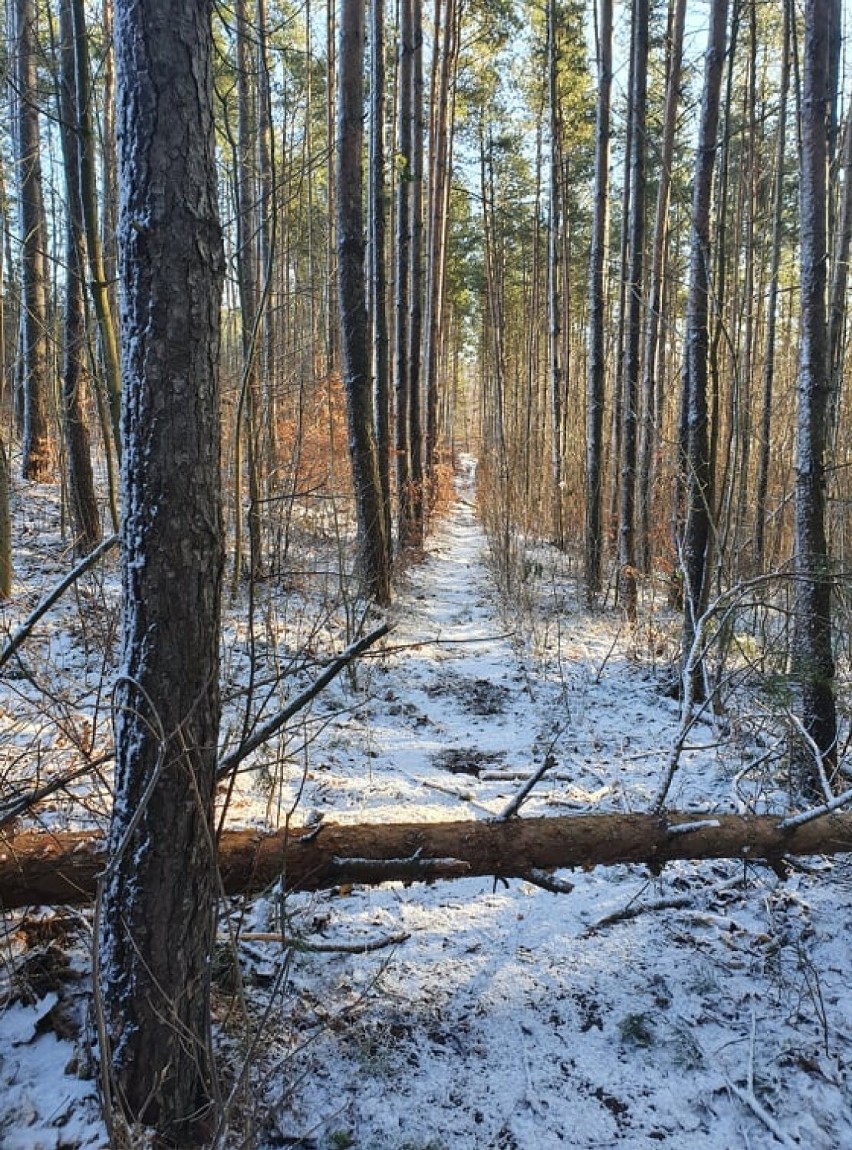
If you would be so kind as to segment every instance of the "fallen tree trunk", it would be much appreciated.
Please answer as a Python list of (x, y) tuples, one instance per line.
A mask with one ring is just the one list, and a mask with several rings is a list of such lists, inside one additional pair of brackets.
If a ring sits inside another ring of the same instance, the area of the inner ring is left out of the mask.
[[(643, 862), (656, 869), (674, 859), (736, 858), (777, 864), (787, 855), (814, 855), (852, 852), (852, 814), (829, 814), (795, 826), (784, 826), (778, 818), (728, 815), (699, 816), (672, 812), (667, 815), (612, 813), (483, 821), (350, 825), (328, 824), (279, 832), (227, 831), (220, 838), (219, 860), (224, 887), (229, 894), (258, 892), (280, 879), (288, 890), (320, 890), (346, 883), (374, 885), (388, 881), (429, 881), (478, 876), (527, 878), (535, 882), (554, 869)], [(79, 904), (91, 901), (106, 863), (104, 838), (92, 834), (27, 832), (0, 838), (0, 905), (6, 909), (40, 905)]]

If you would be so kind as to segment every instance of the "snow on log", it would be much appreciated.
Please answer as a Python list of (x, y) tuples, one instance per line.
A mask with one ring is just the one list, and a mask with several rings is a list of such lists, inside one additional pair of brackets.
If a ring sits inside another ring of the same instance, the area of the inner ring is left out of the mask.
[[(374, 885), (389, 881), (432, 881), (478, 876), (530, 879), (555, 869), (642, 862), (656, 868), (673, 859), (735, 858), (776, 864), (787, 855), (828, 855), (852, 851), (852, 814), (829, 814), (802, 824), (784, 826), (778, 817), (671, 813), (666, 815), (614, 813), (438, 823), (328, 824), (266, 833), (250, 830), (224, 832), (220, 841), (219, 857), (224, 889), (230, 894), (259, 892), (281, 879), (288, 890), (320, 890), (346, 883)], [(95, 896), (98, 878), (106, 866), (105, 839), (85, 832), (51, 833), (29, 831), (0, 837), (0, 908), (10, 909), (28, 906), (87, 903)]]

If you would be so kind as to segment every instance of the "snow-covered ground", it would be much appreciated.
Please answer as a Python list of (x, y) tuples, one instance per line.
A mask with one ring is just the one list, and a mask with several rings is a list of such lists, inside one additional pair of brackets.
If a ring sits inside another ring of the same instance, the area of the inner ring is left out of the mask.
[[(852, 866), (842, 858), (777, 877), (771, 870), (731, 862), (671, 864), (657, 877), (641, 867), (616, 867), (563, 875), (575, 889), (555, 895), (520, 880), (505, 884), (483, 879), (266, 897), (228, 909), (217, 963), (216, 1016), (231, 1131), (221, 1144), (383, 1150), (547, 1150), (557, 1147), (722, 1150), (796, 1146), (810, 1150), (852, 1150), (852, 1001), (848, 973), (852, 918)], [(555, 568), (523, 617), (500, 611), (476, 509), (472, 466), (468, 461), (454, 508), (402, 580), (385, 645), (338, 679), (240, 781), (230, 809), (236, 823), (281, 822), (295, 805), (295, 818), (355, 822), (479, 819), (500, 813), (549, 755), (553, 762), (522, 808), (522, 814), (643, 809), (652, 801), (678, 733), (678, 705), (662, 691), (667, 623), (645, 607), (639, 629), (628, 632), (613, 612), (588, 613)], [(104, 1146), (84, 1022), (87, 914), (9, 919), (3, 941), (0, 1019), (0, 1148), (26, 1150)], [(754, 729), (727, 717), (724, 726), (701, 723), (690, 732), (669, 801), (677, 808), (737, 810), (756, 785), (746, 767), (762, 755)], [(33, 737), (35, 702), (18, 680), (0, 682), (0, 712), (11, 741)], [(241, 619), (229, 616), (226, 668), (236, 681), (244, 671)], [(781, 782), (763, 773), (759, 801), (769, 804)], [(275, 618), (296, 625), (301, 612), (279, 606)], [(236, 993), (228, 930), (239, 958), (240, 988)], [(64, 651), (59, 633), (52, 638), (55, 659)]]

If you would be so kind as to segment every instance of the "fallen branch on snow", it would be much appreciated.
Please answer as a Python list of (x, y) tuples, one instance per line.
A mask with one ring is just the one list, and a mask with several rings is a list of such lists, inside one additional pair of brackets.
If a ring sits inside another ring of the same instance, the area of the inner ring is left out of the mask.
[(0, 653), (0, 669), (4, 666), (26, 640), (36, 624), (73, 584), (105, 554), (118, 544), (119, 535), (112, 535), (81, 560), (72, 570), (36, 607), (9, 640)]
[(227, 778), (245, 758), (267, 742), (296, 714), (310, 702), (348, 665), (392, 629), (391, 624), (385, 623), (352, 643), (323, 670), (311, 684), (284, 708), (260, 727), (233, 751), (222, 758), (217, 769), (216, 780)]

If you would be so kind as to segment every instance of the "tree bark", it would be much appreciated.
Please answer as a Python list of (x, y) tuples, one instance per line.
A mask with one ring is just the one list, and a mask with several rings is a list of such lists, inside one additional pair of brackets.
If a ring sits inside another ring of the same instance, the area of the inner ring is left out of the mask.
[(600, 0), (598, 91), (596, 125), (594, 205), (590, 262), (589, 317), (589, 346), (587, 383), (586, 475), (584, 577), (587, 601), (593, 604), (601, 587), (603, 543), (602, 513), (603, 491), (603, 423), (606, 367), (605, 348), (606, 301), (605, 284), (609, 182), (610, 104), (612, 77), (613, 0)]
[(42, 186), (36, 55), (36, 12), (33, 0), (15, 0), (15, 39), (14, 46), (18, 187), (22, 255), (23, 401), (22, 472), (25, 479), (46, 483), (54, 478), (54, 448), (50, 427), (50, 398), (47, 302), (47, 235)]
[(12, 592), (13, 569), (10, 494), (11, 478), (7, 450), (0, 435), (0, 599), (8, 599)]
[(771, 249), (766, 311), (766, 323), (760, 428), (758, 444), (758, 468), (755, 499), (754, 534), (754, 566), (757, 573), (762, 573), (765, 567), (765, 543), (767, 500), (769, 483), (776, 349), (776, 336), (782, 239), (784, 220), (784, 166), (786, 150), (786, 120), (790, 77), (791, 35), (791, 14), (792, 0), (783, 0), (783, 36), (774, 176), (773, 180)]
[(631, 96), (632, 107), (631, 128), (631, 201), (629, 221), (629, 266), (626, 285), (627, 315), (625, 329), (620, 473), (618, 590), (620, 603), (628, 619), (635, 621), (637, 609), (636, 540), (637, 439), (642, 315), (642, 289), (644, 262), (646, 167), (646, 132), (647, 70), (649, 35), (649, 0), (633, 0), (633, 66)]
[[(329, 824), (263, 833), (255, 830), (225, 831), (219, 839), (219, 865), (226, 894), (258, 893), (279, 880), (291, 891), (316, 891), (347, 883), (374, 885), (382, 883), (445, 880), (481, 876), (523, 878), (559, 868), (646, 864), (657, 870), (668, 861), (727, 858), (778, 865), (787, 856), (827, 855), (852, 852), (852, 814), (831, 814), (786, 829), (776, 817), (669, 812), (665, 815), (616, 813), (438, 823)], [(104, 838), (85, 832), (44, 833), (38, 830), (0, 839), (0, 900), (6, 909), (43, 905), (84, 904), (92, 900), (105, 860)]]
[(399, 12), (397, 85), (396, 228), (394, 306), (395, 314), (394, 341), (394, 386), (396, 402), (396, 463), (398, 544), (401, 549), (416, 541), (415, 534), (410, 432), (411, 378), (410, 306), (411, 274), (411, 200), (409, 188), (412, 178), (412, 87), (413, 61), (412, 0), (400, 0)]
[[(256, 176), (257, 130), (257, 95), (254, 80), (256, 59), (251, 45), (257, 33), (250, 26), (246, 0), (237, 0), (234, 7), (237, 57), (237, 136), (235, 181), (237, 237), (236, 256), (240, 306), (241, 332), (243, 363), (235, 435), (245, 446), (245, 465), (249, 499), (247, 516), (249, 553), (246, 569), (250, 580), (257, 580), (263, 571), (258, 411), (260, 391), (260, 331), (258, 311), (262, 304), (259, 286), (257, 241), (259, 226)], [(242, 453), (235, 444), (235, 562), (234, 583), (238, 580), (242, 563), (241, 526)]]
[(656, 398), (659, 385), (656, 370), (661, 349), (658, 345), (665, 339), (665, 326), (662, 322), (663, 287), (666, 268), (669, 227), (668, 221), (676, 126), (680, 104), (683, 47), (686, 7), (686, 0), (673, 0), (670, 21), (663, 134), (659, 168), (659, 176), (645, 321), (642, 376), (642, 414), (640, 430), (638, 467), (638, 525), (640, 566), (644, 574), (651, 574), (654, 556), (651, 536), (653, 491), (661, 414), (657, 409)]
[(391, 462), (390, 376), (387, 281), (387, 203), (384, 136), (385, 128), (385, 21), (384, 0), (370, 0), (370, 83), (368, 203), (370, 276), (369, 280), (373, 375), (375, 436), (380, 484), (384, 509), (385, 534), (389, 550), (392, 534), (390, 466)]
[(80, 176), (79, 132), (74, 27), (70, 0), (60, 0), (60, 99), (62, 143), (67, 195), (66, 223), (66, 284), (62, 396), (69, 496), (76, 554), (87, 555), (101, 541), (102, 533), (91, 460), (90, 441), (83, 398), (87, 377), (87, 333), (84, 276), (86, 258)]
[(423, 285), (423, 160), (424, 138), (423, 109), (423, 35), (422, 0), (411, 0), (412, 63), (411, 70), (411, 165), (408, 192), (410, 198), (408, 215), (410, 266), (408, 340), (409, 440), (411, 467), (411, 513), (409, 543), (417, 547), (422, 546), (424, 537), (424, 462), (422, 385)]
[[(704, 89), (697, 146), (693, 195), (689, 290), (687, 308), (686, 347), (684, 371), (682, 425), (686, 430), (685, 458), (686, 514), (683, 543), (684, 609), (683, 620), (682, 659), (685, 666), (690, 657), (696, 626), (706, 600), (708, 577), (707, 565), (710, 534), (710, 505), (711, 461), (708, 430), (708, 369), (712, 182), (715, 162), (728, 5), (726, 0), (712, 0), (705, 65)], [(701, 667), (695, 666), (695, 692), (700, 695)]]
[(557, 548), (563, 549), (565, 545), (563, 509), (563, 481), (564, 459), (562, 397), (563, 383), (562, 360), (562, 281), (560, 265), (561, 217), (560, 176), (561, 158), (558, 80), (557, 0), (547, 0), (547, 66), (549, 150), (547, 285), (548, 367), (547, 375), (550, 392), (551, 436), (551, 480), (553, 488), (553, 534)]
[[(13, 570), (11, 507), (11, 473), (8, 452), (4, 437), (5, 433), (0, 430), (0, 601), (10, 598), (12, 592)], [(7, 208), (5, 193), (4, 161), (0, 156), (0, 218), (2, 222), (0, 229), (0, 405), (6, 405), (6, 383), (8, 376), (6, 328), (7, 312), (6, 306), (5, 259), (6, 249), (5, 240)]]
[[(425, 451), (427, 478), (430, 484), (430, 500), (434, 498), (434, 477), (439, 441), (439, 368), (444, 356), (446, 336), (445, 320), (447, 249), (454, 138), (455, 79), (458, 62), (458, 14), (456, 0), (435, 0), (433, 24), (435, 40), (433, 56), (429, 158), (430, 162), (427, 239), (426, 306), (424, 350), (424, 387), (426, 398), (426, 422)], [(441, 34), (441, 49), (437, 47), (439, 30)]]
[(163, 1142), (184, 1147), (206, 1143), (205, 1122), (214, 1087), (212, 1059), (208, 1048), (210, 956), (214, 936), (215, 884), (213, 801), (220, 708), (218, 655), (222, 550), (220, 491), (218, 359), (220, 303), (224, 264), (217, 199), (212, 88), (211, 4), (187, 0), (120, 0), (115, 14), (120, 202), (119, 237), (123, 302), (121, 339), (124, 388), (122, 486), (123, 657), (116, 688), (116, 793), (104, 882), (98, 985), (102, 996), (104, 1085), (129, 1122), (155, 1126)]
[(793, 735), (793, 763), (803, 785), (821, 788), (820, 775), (824, 766), (829, 774), (836, 761), (837, 732), (832, 644), (830, 563), (825, 526), (827, 412), (830, 390), (830, 369), (826, 305), (827, 253), (826, 216), (826, 176), (828, 153), (828, 125), (833, 96), (829, 89), (829, 17), (832, 0), (806, 0), (800, 192), (801, 212), (801, 335), (798, 387), (797, 445), (794, 512), (796, 589), (790, 671), (801, 721), (824, 762), (815, 764), (813, 751)]
[(337, 176), (338, 289), (344, 380), (347, 402), (349, 438), (357, 516), (359, 570), (367, 592), (382, 604), (390, 600), (390, 559), (374, 429), (374, 416), (364, 264), (363, 161), (362, 153), (363, 123), (364, 10), (361, 0), (345, 0), (340, 15)]
[[(105, 264), (99, 221), (92, 112), (91, 80), (84, 0), (71, 0), (72, 33), (74, 49), (76, 120), (79, 160), (79, 183), (89, 271), (89, 288), (98, 324), (109, 408), (116, 452), (120, 454), (121, 444), (120, 418), (121, 406), (121, 376), (117, 335), (109, 289), (109, 274)], [(110, 450), (108, 442), (104, 449)]]

